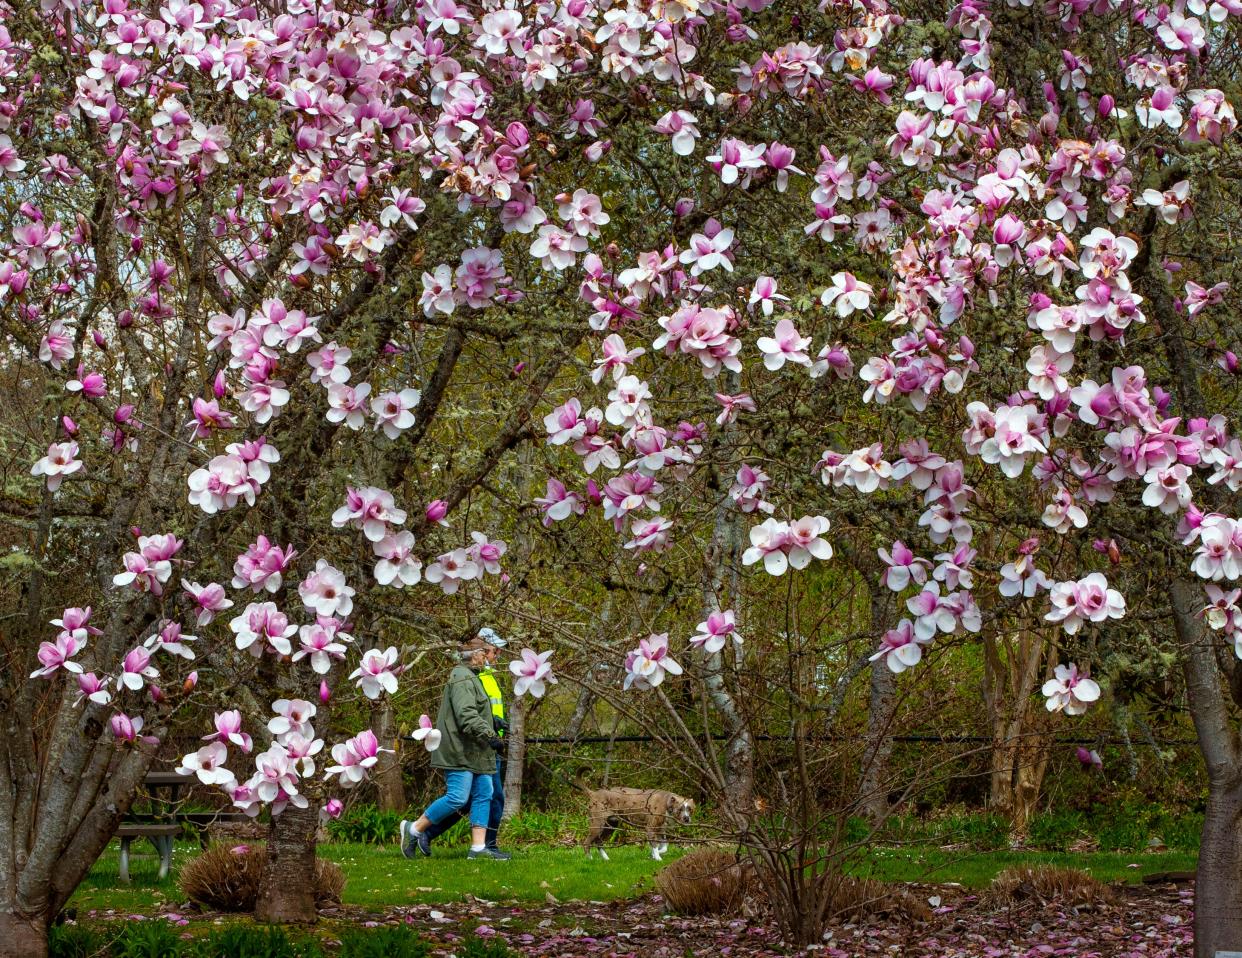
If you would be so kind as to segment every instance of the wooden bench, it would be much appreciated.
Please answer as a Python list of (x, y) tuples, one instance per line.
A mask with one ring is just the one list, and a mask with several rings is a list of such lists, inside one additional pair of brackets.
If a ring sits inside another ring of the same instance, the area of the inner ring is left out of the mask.
[(159, 879), (164, 879), (170, 872), (174, 839), (181, 830), (180, 824), (126, 822), (120, 825), (115, 834), (120, 840), (120, 854), (119, 875), (121, 882), (128, 884), (130, 880), (129, 873), (129, 860), (130, 846), (134, 838), (148, 837), (160, 855)]
[(216, 812), (199, 812), (177, 813), (176, 818), (177, 822), (186, 824), (195, 829), (202, 848), (206, 848), (210, 837), (209, 832), (209, 826), (219, 824), (231, 824), (251, 822), (255, 819), (243, 813), (218, 811)]

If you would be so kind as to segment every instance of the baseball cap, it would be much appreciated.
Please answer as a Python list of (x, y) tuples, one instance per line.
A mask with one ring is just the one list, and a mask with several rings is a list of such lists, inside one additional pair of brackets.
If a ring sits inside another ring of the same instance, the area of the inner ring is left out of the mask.
[(491, 627), (484, 627), (479, 630), (478, 637), (487, 643), (497, 648), (503, 648), (507, 646), (507, 641), (496, 633)]

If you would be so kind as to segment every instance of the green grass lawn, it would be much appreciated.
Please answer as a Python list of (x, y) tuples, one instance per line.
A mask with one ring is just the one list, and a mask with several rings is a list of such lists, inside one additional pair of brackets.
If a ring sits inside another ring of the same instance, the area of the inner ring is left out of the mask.
[[(404, 860), (395, 846), (331, 843), (320, 846), (320, 855), (340, 864), (347, 875), (344, 904), (373, 907), (461, 901), (467, 895), (493, 901), (545, 904), (550, 894), (560, 901), (580, 900), (601, 902), (630, 898), (653, 889), (653, 876), (660, 866), (643, 847), (618, 847), (610, 851), (611, 860), (587, 859), (579, 849), (529, 847), (516, 850), (512, 862), (469, 861), (464, 846), (438, 848), (431, 859)], [(971, 888), (985, 887), (999, 871), (1015, 865), (1047, 863), (1083, 869), (1104, 882), (1139, 881), (1145, 874), (1193, 870), (1197, 856), (1193, 852), (1133, 853), (1062, 853), (1001, 850), (989, 852), (949, 851), (922, 846), (874, 848), (854, 871), (886, 881), (955, 882)], [(117, 846), (115, 842), (97, 863), (69, 903), (80, 912), (150, 913), (161, 904), (178, 905), (182, 900), (174, 878), (179, 867), (198, 853), (198, 846), (184, 842), (175, 847), (173, 877), (158, 882), (155, 855), (131, 856), (131, 886), (119, 884)], [(133, 851), (151, 851), (136, 842)], [(672, 849), (664, 861), (676, 856)]]
[[(588, 859), (580, 849), (529, 847), (515, 850), (512, 862), (468, 861), (465, 846), (437, 848), (432, 858), (405, 859), (396, 847), (331, 842), (320, 846), (320, 856), (340, 864), (348, 877), (343, 897), (345, 905), (377, 906), (455, 902), (469, 895), (487, 900), (545, 903), (549, 894), (559, 900), (607, 901), (631, 898), (653, 888), (653, 876), (660, 866), (645, 847), (618, 847), (609, 851), (610, 860)], [(80, 911), (111, 909), (123, 913), (148, 911), (162, 902), (178, 903), (182, 900), (174, 878), (179, 868), (198, 853), (198, 845), (178, 842), (174, 852), (173, 877), (158, 881), (158, 859), (152, 854), (134, 858), (133, 852), (153, 852), (135, 841), (130, 853), (131, 886), (119, 884), (118, 845), (110, 845), (69, 903)], [(665, 863), (677, 856), (670, 848)]]
[(1000, 871), (1014, 866), (1046, 864), (1079, 869), (1106, 883), (1141, 881), (1144, 876), (1166, 872), (1194, 871), (1198, 853), (1181, 851), (1150, 853), (1107, 852), (1067, 853), (1015, 850), (1003, 850), (983, 852), (952, 851), (917, 846), (896, 848), (882, 847), (873, 849), (857, 871), (885, 881), (942, 883), (955, 882), (971, 888), (986, 887)]

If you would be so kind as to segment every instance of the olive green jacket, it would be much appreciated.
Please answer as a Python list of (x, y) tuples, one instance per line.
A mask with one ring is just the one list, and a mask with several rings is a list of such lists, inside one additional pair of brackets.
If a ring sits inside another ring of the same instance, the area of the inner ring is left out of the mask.
[(496, 757), (488, 742), (496, 735), (492, 719), (491, 702), (476, 672), (464, 665), (457, 665), (451, 672), (443, 693), (436, 725), (442, 736), (440, 745), (431, 757), (431, 766), (450, 771), (469, 771), (479, 773), (495, 773)]

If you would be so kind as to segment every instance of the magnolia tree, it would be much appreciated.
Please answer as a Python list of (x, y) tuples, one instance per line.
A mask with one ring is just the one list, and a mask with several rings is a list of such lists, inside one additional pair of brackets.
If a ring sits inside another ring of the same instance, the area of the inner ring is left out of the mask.
[[(272, 891), (295, 881), (320, 799), (308, 797), (325, 716), (311, 714), (317, 683), (388, 695), (403, 663), (398, 649), (372, 641), (401, 588), (502, 596), (501, 546), (483, 519), (438, 531), (519, 442), (549, 386), (565, 392), (539, 409), (554, 468), (537, 503), (547, 523), (612, 523), (609, 576), (664, 583), (697, 608), (698, 633), (639, 635), (613, 668), (634, 696), (656, 693), (695, 655), (708, 704), (727, 733), (720, 781), (741, 833), (754, 781), (742, 577), (797, 577), (836, 561), (868, 577), (878, 596), (874, 675), (931, 669), (944, 642), (1002, 624), (1057, 630), (1044, 693), (1048, 709), (1076, 715), (1101, 696), (1090, 669), (1100, 650), (1172, 623), (1211, 784), (1196, 909), (1199, 953), (1241, 944), (1242, 750), (1233, 724), (1242, 678), (1234, 653), (1242, 533), (1227, 496), (1242, 484), (1224, 240), (1237, 225), (1234, 1), (1018, 3), (555, 2), (539, 3), (44, 0), (3, 6), (0, 183), (12, 223), (0, 270), (8, 380), (29, 478), (7, 508), (24, 584), (11, 598), (19, 630), (1, 688), (8, 726), (0, 775), (0, 952), (29, 954), (122, 815), (171, 720), (213, 684), (220, 704), (214, 739), (180, 766), (273, 816)], [(363, 730), (330, 748), (337, 785), (362, 779), (379, 743)], [(514, 665), (531, 695), (547, 685), (550, 661), (534, 651)], [(273, 737), (255, 761), (241, 712)]]

